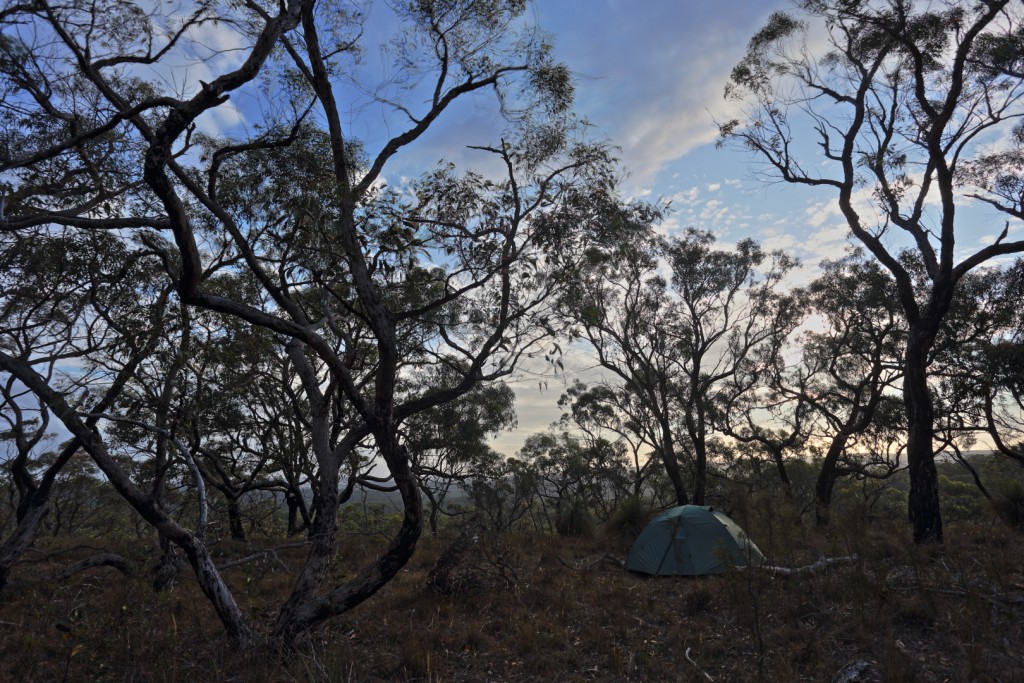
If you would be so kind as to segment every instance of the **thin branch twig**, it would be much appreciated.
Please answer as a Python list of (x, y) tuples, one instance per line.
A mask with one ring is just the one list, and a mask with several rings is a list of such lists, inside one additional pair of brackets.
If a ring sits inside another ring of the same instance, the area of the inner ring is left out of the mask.
[(714, 678), (702, 669), (690, 655), (692, 648), (688, 647), (685, 652), (685, 657), (689, 663), (690, 663), (709, 681), (714, 681)]

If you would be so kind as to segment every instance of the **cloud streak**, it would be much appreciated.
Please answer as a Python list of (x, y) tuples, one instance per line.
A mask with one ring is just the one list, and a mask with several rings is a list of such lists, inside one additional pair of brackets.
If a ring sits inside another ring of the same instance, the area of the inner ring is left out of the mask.
[(762, 25), (773, 8), (785, 6), (782, 2), (736, 2), (638, 3), (609, 0), (600, 4), (583, 0), (563, 0), (545, 5), (538, 16), (542, 27), (555, 35), (557, 54), (576, 72), (579, 109), (623, 148), (623, 162), (633, 173), (633, 182), (639, 185), (653, 182), (665, 165), (716, 139), (715, 121), (730, 117), (734, 105), (723, 100), (723, 89), (733, 65), (741, 58), (749, 37)]

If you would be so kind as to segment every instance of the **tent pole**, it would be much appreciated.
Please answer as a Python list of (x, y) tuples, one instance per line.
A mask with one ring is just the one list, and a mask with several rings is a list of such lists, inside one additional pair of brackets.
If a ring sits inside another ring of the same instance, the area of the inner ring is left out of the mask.
[(670, 543), (666, 544), (666, 547), (658, 566), (655, 575), (660, 575), (662, 567), (670, 549), (674, 547), (674, 543), (678, 529), (682, 522), (682, 518), (680, 514), (675, 517), (675, 526), (674, 526), (671, 538)]

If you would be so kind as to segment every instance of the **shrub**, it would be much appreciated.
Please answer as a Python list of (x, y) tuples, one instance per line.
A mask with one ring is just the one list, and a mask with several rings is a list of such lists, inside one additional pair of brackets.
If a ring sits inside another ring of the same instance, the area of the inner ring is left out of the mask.
[(426, 584), (428, 589), (438, 594), (451, 596), (477, 594), (500, 589), (513, 589), (518, 581), (515, 565), (520, 563), (517, 552), (505, 536), (488, 533), (478, 527), (468, 526), (463, 528), (459, 536), (448, 545), (440, 555), (427, 575)]
[(999, 516), (1010, 526), (1019, 531), (1024, 531), (1024, 483), (1020, 480), (1009, 480), (992, 500), (992, 504)]
[(647, 500), (639, 496), (629, 496), (623, 500), (615, 510), (607, 522), (606, 531), (610, 535), (631, 541), (635, 539), (645, 527), (651, 516), (651, 507)]
[(574, 498), (567, 502), (562, 502), (559, 506), (556, 523), (556, 529), (559, 535), (569, 537), (593, 538), (596, 530), (596, 522), (585, 502), (579, 498)]

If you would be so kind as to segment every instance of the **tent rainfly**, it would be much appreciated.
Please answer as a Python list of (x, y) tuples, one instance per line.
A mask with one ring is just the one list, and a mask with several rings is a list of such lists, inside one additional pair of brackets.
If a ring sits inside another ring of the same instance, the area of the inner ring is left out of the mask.
[(686, 505), (669, 509), (652, 519), (633, 544), (625, 566), (627, 570), (654, 575), (703, 575), (724, 573), (727, 563), (736, 566), (759, 565), (766, 563), (765, 557), (739, 526), (726, 515), (709, 507)]

